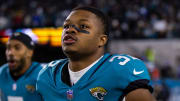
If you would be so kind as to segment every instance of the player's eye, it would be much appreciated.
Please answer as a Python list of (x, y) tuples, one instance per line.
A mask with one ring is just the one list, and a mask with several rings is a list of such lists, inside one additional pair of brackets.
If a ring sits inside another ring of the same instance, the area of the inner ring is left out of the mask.
[(18, 45), (15, 45), (15, 50), (20, 50), (22, 46)]
[(70, 25), (66, 24), (68, 25), (63, 25), (63, 28), (66, 29), (70, 28)]
[(89, 28), (87, 25), (83, 24), (81, 26), (80, 24), (80, 29), (85, 29)]

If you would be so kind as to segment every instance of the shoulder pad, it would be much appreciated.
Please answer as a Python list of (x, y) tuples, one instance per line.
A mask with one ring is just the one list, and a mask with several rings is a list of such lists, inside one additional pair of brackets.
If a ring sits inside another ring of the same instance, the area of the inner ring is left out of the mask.
[(51, 67), (52, 68), (57, 66), (58, 64), (59, 63), (60, 63), (66, 60), (67, 59), (60, 59), (62, 60), (58, 60), (52, 61), (49, 63), (45, 65), (44, 66), (43, 68)]
[(0, 71), (1, 73), (4, 69), (5, 71), (5, 68), (8, 68), (8, 64), (5, 64), (0, 67)]

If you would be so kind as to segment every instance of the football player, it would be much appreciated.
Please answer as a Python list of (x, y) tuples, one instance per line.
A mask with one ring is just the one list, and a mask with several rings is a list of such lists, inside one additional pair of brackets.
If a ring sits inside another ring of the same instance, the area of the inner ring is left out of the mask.
[(23, 33), (19, 32), (15, 33), (9, 38), (9, 39), (7, 43), (6, 52), (6, 54), (7, 62), (9, 62), (1, 67), (0, 68), (0, 83), (1, 101), (42, 101), (41, 97), (36, 90), (36, 86), (37, 76), (41, 68), (42, 68), (40, 64), (36, 62), (32, 62), (32, 58), (33, 54), (34, 44), (31, 38), (27, 35)]
[(126, 101), (156, 101), (152, 95), (152, 89), (151, 82), (148, 71), (146, 67), (142, 61), (134, 57), (125, 54), (119, 55), (121, 54), (110, 54), (105, 52), (105, 46), (108, 41), (108, 25), (107, 17), (99, 10), (95, 8), (83, 6), (82, 7), (78, 7), (72, 10), (71, 12), (64, 22), (64, 26), (62, 38), (62, 49), (68, 58), (66, 59), (62, 59), (50, 62), (40, 73), (38, 78), (37, 87), (38, 92), (40, 93), (45, 101), (122, 101), (125, 96)]

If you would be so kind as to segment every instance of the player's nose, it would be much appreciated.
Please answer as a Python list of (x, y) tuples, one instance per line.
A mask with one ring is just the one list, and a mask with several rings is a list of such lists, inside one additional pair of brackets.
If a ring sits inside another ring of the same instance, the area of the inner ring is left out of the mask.
[(6, 57), (9, 58), (13, 58), (15, 55), (14, 51), (11, 49), (10, 50), (6, 50)]
[(65, 32), (65, 34), (76, 34), (77, 32), (77, 30), (73, 27), (69, 27)]
[(12, 49), (8, 49), (7, 48), (6, 53), (8, 56), (12, 56), (14, 53), (14, 49), (10, 48)]

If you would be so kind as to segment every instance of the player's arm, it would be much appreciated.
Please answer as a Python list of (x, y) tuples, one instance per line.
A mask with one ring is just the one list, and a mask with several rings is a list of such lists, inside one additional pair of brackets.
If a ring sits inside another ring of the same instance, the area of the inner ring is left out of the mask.
[(134, 90), (128, 93), (125, 98), (125, 101), (157, 101), (155, 99), (149, 91), (148, 89), (139, 88), (139, 89)]
[[(122, 79), (121, 77), (124, 77), (123, 80), (126, 80), (124, 84), (128, 84), (129, 85), (124, 85), (127, 87), (123, 90), (123, 94), (125, 98), (125, 101), (155, 101), (155, 99), (151, 93), (153, 92), (153, 89), (151, 83), (150, 77), (147, 69), (145, 64), (141, 60), (134, 57), (128, 56), (129, 55), (119, 56), (117, 55), (112, 58), (111, 61), (113, 60), (115, 61), (120, 60), (119, 65), (124, 68), (123, 71), (124, 69), (123, 73), (119, 73), (119, 77)], [(117, 70), (115, 71), (119, 71), (121, 70)], [(121, 96), (120, 98), (122, 98)]]

